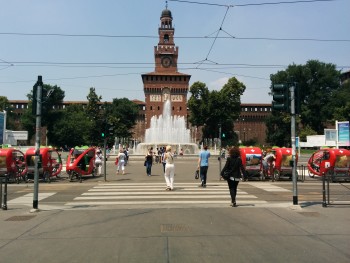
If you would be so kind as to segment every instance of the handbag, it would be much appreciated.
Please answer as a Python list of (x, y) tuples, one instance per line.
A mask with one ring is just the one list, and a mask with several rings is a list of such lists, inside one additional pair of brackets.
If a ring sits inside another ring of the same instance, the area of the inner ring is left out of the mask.
[(147, 166), (147, 161), (145, 159), (144, 164), (144, 166)]
[(199, 179), (199, 170), (198, 168), (195, 172), (195, 179)]
[[(234, 165), (233, 166), (232, 161), (230, 158), (230, 163), (231, 164), (227, 165), (226, 169), (223, 169), (220, 174), (223, 179), (225, 180), (229, 180), (230, 177), (233, 177), (233, 169)], [(235, 162), (234, 164), (236, 164), (236, 160)]]
[(228, 179), (232, 176), (233, 172), (231, 169), (226, 169), (221, 172), (221, 177), (225, 180), (230, 180)]

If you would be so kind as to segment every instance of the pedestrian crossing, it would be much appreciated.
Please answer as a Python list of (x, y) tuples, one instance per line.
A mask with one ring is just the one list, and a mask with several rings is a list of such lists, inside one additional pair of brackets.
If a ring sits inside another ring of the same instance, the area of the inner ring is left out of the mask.
[[(7, 201), (8, 205), (32, 205), (33, 203), (33, 193), (29, 193), (14, 199)], [(50, 192), (48, 193), (38, 193), (38, 201), (44, 200), (45, 199), (56, 194), (56, 192)]]
[[(218, 183), (208, 184), (206, 188), (198, 187), (198, 183), (177, 183), (173, 191), (165, 191), (165, 183), (102, 183), (95, 186), (71, 201), (65, 204), (66, 207), (76, 208), (83, 207), (103, 207), (128, 209), (139, 208), (181, 208), (204, 207), (229, 207), (231, 200), (227, 183)], [(272, 206), (267, 201), (258, 199), (256, 195), (251, 195), (239, 188), (237, 194), (237, 202), (239, 206), (250, 207), (257, 207)], [(287, 203), (272, 204), (275, 206), (286, 206)]]
[[(103, 183), (101, 182), (69, 200), (62, 202), (48, 197), (59, 196), (61, 192), (40, 192), (37, 199), (40, 203), (40, 208), (49, 210), (54, 209), (123, 209), (156, 208), (223, 208), (230, 207), (231, 201), (228, 187), (226, 182), (209, 183), (206, 188), (198, 187), (198, 183), (176, 183), (173, 191), (165, 191), (165, 183), (156, 182), (134, 183)], [(260, 190), (259, 197), (251, 193), (256, 193), (255, 189), (259, 189), (267, 193), (271, 192), (282, 193), (291, 192), (291, 190), (284, 188), (282, 184), (277, 185), (272, 183), (250, 182), (242, 182), (238, 187), (237, 195), (236, 199), (239, 207), (290, 207), (291, 202), (268, 201), (262, 199)], [(18, 205), (31, 206), (33, 203), (33, 193), (28, 193), (24, 195), (8, 201), (8, 205)]]
[(250, 183), (250, 185), (268, 192), (291, 192), (291, 190), (287, 189), (284, 188), (270, 183), (260, 184), (262, 183)]

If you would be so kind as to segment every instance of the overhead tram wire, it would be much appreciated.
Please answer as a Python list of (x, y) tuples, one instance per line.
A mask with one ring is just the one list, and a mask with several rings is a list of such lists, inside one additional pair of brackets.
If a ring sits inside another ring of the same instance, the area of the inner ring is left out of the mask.
[(168, 1), (186, 3), (193, 4), (208, 5), (212, 6), (229, 7), (239, 7), (256, 6), (271, 5), (290, 4), (310, 3), (319, 2), (328, 2), (339, 1), (337, 0), (305, 0), (287, 1), (269, 2), (257, 3), (237, 4), (231, 5), (217, 4), (205, 2), (192, 1), (182, 0), (170, 0)]
[[(219, 29), (216, 33), (216, 35), (208, 52), (206, 56), (205, 60), (202, 60), (197, 67), (198, 68), (202, 65), (204, 61), (208, 61), (208, 58), (211, 52), (216, 41), (219, 34), (222, 29), (223, 24), (225, 20), (230, 7), (231, 6), (227, 6), (225, 14), (223, 18)], [(216, 64), (215, 61), (214, 64)]]
[(239, 76), (249, 78), (257, 79), (266, 80), (270, 81), (270, 79), (259, 77), (252, 76), (239, 74), (226, 72), (219, 71), (213, 70), (211, 70), (199, 68), (199, 70), (201, 70), (211, 72), (225, 74), (235, 76)]
[[(55, 78), (51, 78), (45, 79), (48, 81), (68, 80), (81, 79), (96, 78), (111, 77), (120, 76), (135, 75), (139, 75), (147, 73), (148, 72), (135, 72), (133, 73), (123, 73), (111, 74), (97, 75), (83, 76), (69, 77)], [(31, 82), (33, 82), (33, 78), (32, 80), (28, 80), (12, 81), (0, 81), (1, 84), (20, 83)]]
[[(335, 0), (307, 0), (287, 1), (272, 2), (264, 3), (249, 4), (233, 5), (228, 5), (218, 4), (193, 1), (177, 0), (169, 0), (175, 2), (180, 2), (198, 4), (213, 5), (222, 7), (226, 7), (226, 11), (221, 23), (220, 27), (218, 31), (216, 31), (216, 35), (214, 39), (207, 55), (205, 59), (198, 62), (198, 66), (195, 68), (199, 68), (205, 61), (209, 61), (208, 59), (209, 56), (217, 39), (220, 32), (221, 31), (225, 32), (227, 34), (233, 39), (235, 39), (235, 37), (230, 34), (222, 29), (225, 20), (228, 12), (231, 7), (238, 7), (256, 5), (265, 5), (270, 4), (268, 5), (277, 4), (286, 4), (299, 3), (320, 2), (324, 2), (337, 1)], [(209, 62), (213, 62), (213, 64), (218, 64), (215, 62), (211, 61)]]
[[(133, 62), (59, 62), (49, 61), (51, 62), (43, 61), (12, 61), (12, 66), (72, 66), (81, 67), (90, 66), (95, 67), (117, 65), (150, 65), (154, 66), (154, 62), (147, 63)], [(253, 67), (251, 68), (260, 67), (287, 67), (286, 65), (276, 64), (259, 64), (237, 63), (217, 63), (213, 64), (213, 63), (204, 62), (201, 64), (206, 65), (229, 66), (236, 66)], [(182, 63), (178, 63), (178, 65), (195, 65), (198, 63), (188, 62), (184, 62)], [(140, 68), (138, 67), (129, 67), (132, 68)], [(144, 68), (150, 68), (149, 66)]]
[(10, 67), (15, 66), (13, 64), (0, 58), (0, 65), (3, 64), (5, 65), (1, 68), (0, 69), (0, 70), (4, 70)]
[[(211, 35), (204, 36), (176, 36), (177, 39), (222, 39), (245, 40), (258, 40), (279, 41), (300, 41), (323, 42), (350, 42), (350, 39), (332, 39), (310, 38), (287, 38), (265, 37), (245, 37), (233, 36), (226, 32), (227, 31), (221, 30), (229, 36), (209, 36)], [(51, 37), (49, 36), (64, 37), (88, 37), (95, 38), (93, 37), (104, 38), (157, 38), (160, 36), (133, 35), (115, 35), (93, 34), (71, 34), (49, 33), (32, 33), (10, 32), (0, 32), (0, 35), (26, 36), (44, 36)], [(219, 32), (215, 31), (214, 33)]]
[[(58, 62), (50, 61), (52, 62), (42, 61), (14, 61), (8, 62), (3, 64), (6, 65), (11, 62), (11, 66), (22, 67), (50, 66), (55, 67), (89, 67), (94, 68), (92, 67), (114, 68), (128, 68), (132, 69), (149, 68), (154, 68), (154, 62), (148, 63), (132, 62)], [(212, 69), (217, 69), (221, 67), (238, 68), (285, 68), (289, 65), (275, 64), (260, 64), (238, 63), (215, 63), (211, 61), (207, 60), (202, 62), (202, 65), (211, 66)], [(180, 68), (185, 69), (195, 69), (195, 67), (183, 67), (189, 65), (197, 65), (199, 62), (184, 62), (182, 63), (178, 63), (178, 65), (184, 65)], [(132, 66), (126, 67), (125, 65), (152, 65), (148, 67)], [(341, 66), (337, 66), (337, 68), (349, 68), (349, 65), (343, 65)], [(0, 61), (0, 65), (2, 64)], [(115, 67), (112, 66), (115, 65)]]

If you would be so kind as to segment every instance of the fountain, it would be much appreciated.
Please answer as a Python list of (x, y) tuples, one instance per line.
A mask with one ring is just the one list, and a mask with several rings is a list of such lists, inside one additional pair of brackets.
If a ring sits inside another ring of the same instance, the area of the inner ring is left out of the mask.
[(185, 118), (180, 116), (171, 116), (171, 103), (168, 97), (164, 102), (163, 113), (159, 117), (155, 116), (151, 117), (150, 128), (146, 129), (145, 136), (145, 142), (137, 144), (136, 153), (142, 154), (147, 152), (147, 150), (152, 146), (154, 150), (157, 148), (169, 145), (171, 145), (173, 151), (177, 151), (178, 154), (182, 148), (184, 154), (198, 154), (198, 147), (195, 143), (191, 143), (190, 130), (186, 128)]

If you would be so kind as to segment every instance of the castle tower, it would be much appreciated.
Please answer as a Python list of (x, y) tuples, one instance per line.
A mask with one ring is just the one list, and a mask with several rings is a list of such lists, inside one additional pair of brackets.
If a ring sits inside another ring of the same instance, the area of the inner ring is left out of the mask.
[(190, 75), (185, 74), (178, 72), (177, 65), (179, 48), (174, 44), (174, 35), (175, 29), (173, 28), (172, 21), (173, 20), (171, 11), (167, 7), (162, 11), (160, 19), (161, 23), (158, 32), (159, 38), (158, 45), (154, 47), (155, 67), (155, 71), (150, 73), (142, 74), (142, 79), (144, 88), (145, 100), (145, 127), (146, 129), (150, 127), (150, 120), (154, 115), (158, 116), (162, 114), (164, 102), (167, 98), (170, 98), (172, 109), (172, 115), (183, 116), (187, 117), (187, 97), (189, 86)]

